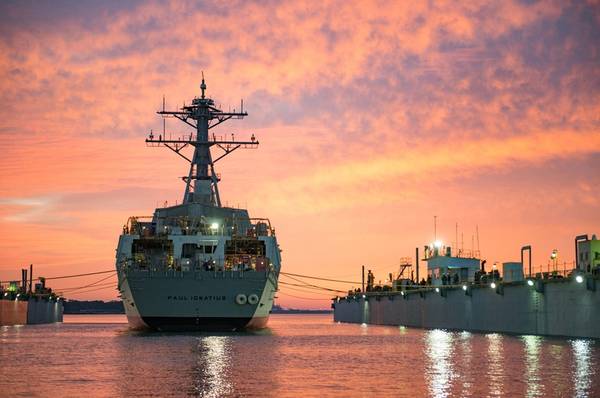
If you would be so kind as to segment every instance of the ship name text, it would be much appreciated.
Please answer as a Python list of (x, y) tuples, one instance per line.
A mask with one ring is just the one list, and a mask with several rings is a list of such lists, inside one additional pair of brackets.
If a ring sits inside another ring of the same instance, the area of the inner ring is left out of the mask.
[(175, 301), (225, 301), (227, 296), (203, 295), (194, 295), (190, 296), (184, 295), (169, 295), (166, 300)]

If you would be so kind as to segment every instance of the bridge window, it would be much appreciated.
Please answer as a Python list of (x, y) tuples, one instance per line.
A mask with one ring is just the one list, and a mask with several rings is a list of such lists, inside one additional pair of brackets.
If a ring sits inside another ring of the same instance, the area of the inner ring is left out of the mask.
[(192, 243), (184, 243), (182, 246), (182, 253), (181, 257), (184, 258), (194, 258), (197, 247), (197, 245)]

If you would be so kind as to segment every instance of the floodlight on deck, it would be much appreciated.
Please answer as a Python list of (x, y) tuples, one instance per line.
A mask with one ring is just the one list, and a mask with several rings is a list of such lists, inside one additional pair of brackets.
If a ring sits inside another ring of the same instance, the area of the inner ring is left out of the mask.
[(210, 229), (213, 230), (217, 230), (219, 228), (219, 224), (215, 222), (214, 222), (210, 225)]
[(578, 274), (575, 278), (576, 282), (578, 283), (582, 283), (584, 280), (583, 276), (579, 275)]
[(493, 281), (490, 285), (491, 288), (494, 289), (496, 288), (496, 285)]
[(436, 240), (434, 243), (434, 247), (438, 248), (438, 249), (442, 247), (443, 246), (443, 242), (439, 240)]
[(465, 284), (464, 285), (463, 283), (462, 288), (465, 292), (467, 289), (467, 285)]
[(440, 291), (440, 290), (437, 286), (435, 289), (436, 293), (439, 293)]
[(534, 284), (533, 280), (529, 279), (528, 278), (527, 283), (529, 286), (533, 286)]

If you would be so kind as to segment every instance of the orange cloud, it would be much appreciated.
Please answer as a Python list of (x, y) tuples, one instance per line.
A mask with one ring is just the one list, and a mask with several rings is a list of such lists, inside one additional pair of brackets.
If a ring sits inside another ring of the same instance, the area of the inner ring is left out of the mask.
[[(294, 208), (296, 212), (320, 213), (329, 210), (367, 204), (374, 205), (388, 202), (396, 195), (398, 188), (396, 181), (404, 181), (404, 185), (408, 187), (419, 181), (420, 193), (425, 195), (427, 181), (451, 184), (457, 175), (463, 178), (467, 176), (487, 173), (492, 169), (509, 170), (516, 166), (521, 167), (525, 164), (535, 164), (563, 158), (584, 157), (600, 152), (600, 131), (582, 132), (565, 131), (536, 133), (504, 139), (492, 138), (478, 140), (425, 142), (415, 147), (401, 147), (389, 153), (360, 160), (360, 153), (356, 154), (357, 161), (349, 161), (322, 168), (317, 167), (307, 173), (280, 180), (257, 190), (258, 202), (277, 209)], [(381, 187), (375, 195), (369, 194), (373, 187)], [(414, 190), (408, 191), (404, 189), (405, 194), (412, 195)]]

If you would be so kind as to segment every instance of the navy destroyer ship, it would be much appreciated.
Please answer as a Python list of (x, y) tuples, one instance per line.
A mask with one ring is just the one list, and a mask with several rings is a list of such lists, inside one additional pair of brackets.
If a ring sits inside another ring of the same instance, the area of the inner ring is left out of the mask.
[[(243, 141), (236, 140), (234, 134), (218, 136), (210, 130), (231, 119), (241, 119), (247, 116), (242, 103), (240, 111), (224, 112), (205, 94), (206, 84), (202, 76), (201, 96), (193, 99), (191, 104), (174, 111), (166, 111), (163, 98), (163, 109), (157, 112), (163, 119), (163, 132), (157, 136), (151, 131), (146, 141), (146, 146), (167, 148), (191, 164), (187, 176), (182, 177), (185, 187), (182, 203), (174, 206), (157, 208), (151, 217), (130, 217), (120, 236), (116, 253), (116, 267), (118, 275), (118, 289), (123, 302), (130, 327), (134, 329), (147, 328), (160, 331), (199, 330), (219, 330), (228, 331), (265, 328), (277, 289), (281, 262), (280, 251), (273, 228), (267, 218), (251, 218), (246, 209), (223, 206), (218, 189), (220, 175), (215, 172), (215, 163), (239, 148), (256, 148), (259, 143), (253, 133), (249, 140)], [(194, 130), (190, 133), (175, 139), (167, 138), (165, 118), (177, 119)], [(185, 148), (193, 149), (193, 156), (186, 156)]]

